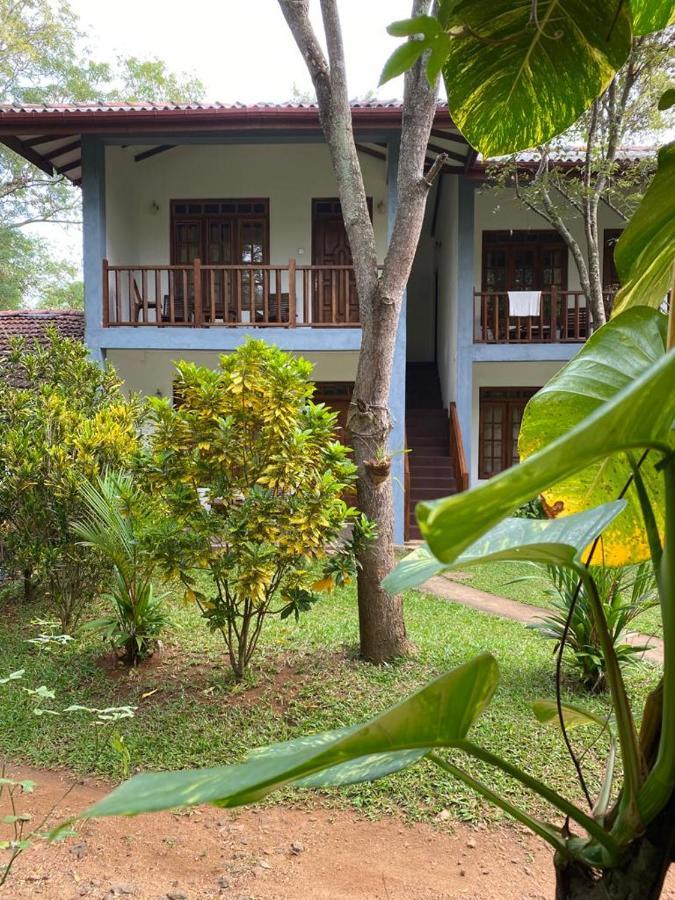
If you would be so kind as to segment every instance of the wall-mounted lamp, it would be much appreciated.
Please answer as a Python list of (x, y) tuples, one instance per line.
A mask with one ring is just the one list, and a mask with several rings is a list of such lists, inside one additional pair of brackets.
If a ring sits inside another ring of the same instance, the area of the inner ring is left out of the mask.
[(385, 204), (383, 200), (379, 200), (376, 205), (376, 208), (379, 213), (383, 213), (385, 209)]
[(151, 204), (150, 205), (150, 212), (154, 215), (155, 215), (160, 211), (160, 207), (158, 203), (157, 202), (153, 200)]

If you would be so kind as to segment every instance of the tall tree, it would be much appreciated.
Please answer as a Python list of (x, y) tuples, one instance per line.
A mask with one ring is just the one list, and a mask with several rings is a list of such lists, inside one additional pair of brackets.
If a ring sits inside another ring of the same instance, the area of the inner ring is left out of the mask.
[[(535, 156), (530, 153), (526, 163), (519, 153), (490, 167), (491, 181), (496, 188), (513, 187), (520, 202), (555, 229), (566, 244), (576, 266), (580, 284), (588, 300), (594, 329), (604, 324), (611, 312), (611, 294), (603, 293), (602, 260), (602, 232), (598, 225), (599, 210), (604, 205), (623, 221), (627, 222), (647, 187), (655, 167), (655, 154), (640, 161), (621, 153), (622, 145), (653, 140), (655, 132), (664, 127), (664, 115), (658, 112), (658, 100), (674, 70), (668, 33), (658, 33), (634, 38), (629, 60), (614, 77), (605, 91), (573, 127), (563, 135), (538, 147)], [(578, 150), (580, 164), (571, 166), (563, 162), (570, 147)], [(580, 222), (583, 228), (582, 241), (575, 236), (574, 222)]]
[[(359, 508), (377, 524), (377, 539), (360, 551), (358, 589), (361, 655), (377, 663), (405, 654), (409, 649), (400, 597), (390, 596), (381, 586), (381, 581), (394, 565), (392, 477), (382, 480), (373, 464), (373, 457), (389, 459), (388, 439), (392, 428), (389, 399), (396, 336), (405, 286), (409, 277), (422, 226), (426, 201), (435, 171), (424, 176), (424, 160), (436, 107), (438, 77), (429, 82), (420, 61), (406, 73), (397, 182), (398, 206), (383, 270), (379, 275), (375, 239), (353, 132), (342, 35), (336, 0), (321, 0), (320, 8), (327, 49), (326, 57), (309, 16), (309, 0), (279, 0), (281, 9), (312, 79), (336, 180), (353, 261), (362, 327), (361, 349), (348, 421), (349, 433), (359, 471), (358, 498)], [(428, 13), (429, 0), (413, 0), (412, 16)]]
[[(171, 72), (162, 60), (119, 57), (113, 64), (90, 57), (77, 17), (67, 2), (52, 3), (47, 0), (0, 0), (0, 103), (40, 103), (138, 101), (150, 102), (164, 100), (185, 102), (203, 97), (205, 87), (193, 75)], [(52, 223), (57, 226), (78, 225), (81, 218), (81, 195), (63, 175), (51, 178), (9, 150), (0, 147), (0, 308), (13, 308), (27, 302), (33, 302), (73, 282), (72, 264), (56, 259), (48, 243), (31, 232), (29, 226), (39, 223)], [(79, 295), (76, 285), (60, 293), (61, 304)]]

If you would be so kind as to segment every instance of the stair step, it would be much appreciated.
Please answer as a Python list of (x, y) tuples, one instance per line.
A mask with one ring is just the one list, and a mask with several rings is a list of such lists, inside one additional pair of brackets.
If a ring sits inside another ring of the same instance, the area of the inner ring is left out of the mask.
[(434, 487), (430, 488), (417, 488), (413, 485), (411, 488), (410, 498), (413, 503), (425, 500), (433, 500), (445, 497), (450, 495), (456, 493), (456, 483), (451, 486), (445, 486), (439, 489)]
[(433, 445), (449, 447), (449, 440), (447, 436), (431, 433), (425, 433), (423, 434), (415, 434), (414, 436), (408, 435), (409, 443), (413, 448), (418, 447), (433, 446)]
[(442, 475), (437, 475), (426, 477), (413, 475), (411, 481), (411, 489), (413, 493), (419, 489), (436, 489), (444, 491), (452, 491), (456, 490), (456, 480), (453, 473), (445, 473)]
[(408, 454), (408, 458), (411, 468), (415, 469), (419, 468), (438, 467), (436, 466), (444, 467), (448, 465), (454, 466), (454, 462), (448, 452), (441, 452), (437, 453), (427, 452), (432, 448), (423, 448), (425, 452), (420, 453), (413, 451)]

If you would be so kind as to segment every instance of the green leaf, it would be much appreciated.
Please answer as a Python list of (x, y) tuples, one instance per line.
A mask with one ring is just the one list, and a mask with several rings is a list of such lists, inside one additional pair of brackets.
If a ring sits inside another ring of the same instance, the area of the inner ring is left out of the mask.
[(632, 16), (633, 30), (635, 36), (640, 36), (664, 29), (675, 22), (675, 8), (671, 0), (630, 0), (630, 4)]
[(592, 3), (580, 0), (539, 0), (536, 8), (538, 24), (531, 20), (533, 4), (528, 0), (464, 0), (453, 6), (450, 16), (453, 24), (465, 25), (463, 33), (453, 38), (444, 72), (449, 106), (454, 122), (472, 145), (486, 157), (510, 153), (544, 143), (571, 126), (608, 85), (614, 75), (627, 59), (631, 46), (631, 24), (628, 4), (619, 0)]
[(675, 142), (660, 149), (658, 157), (658, 169), (639, 206), (616, 245), (614, 259), (622, 286), (614, 299), (614, 316), (634, 305), (660, 307), (672, 285), (675, 272), (675, 217), (673, 203), (675, 195)]
[[(260, 800), (275, 789), (303, 780), (306, 786), (313, 783), (339, 783), (387, 774), (410, 764), (435, 747), (449, 747), (461, 742), (474, 722), (491, 700), (498, 682), (498, 667), (491, 654), (482, 654), (430, 683), (414, 695), (364, 724), (272, 746), (255, 752), (242, 764), (213, 769), (140, 775), (123, 784), (85, 813), (85, 817), (131, 815), (182, 806), (209, 803), (220, 806), (232, 807)], [(330, 769), (324, 780), (311, 781), (311, 777)]]
[(397, 21), (392, 23), (387, 27), (387, 31), (391, 36), (400, 37), (407, 37), (421, 34), (428, 38), (430, 38), (442, 32), (440, 24), (437, 19), (431, 16), (421, 15), (416, 17)]
[[(561, 704), (565, 726), (569, 730), (579, 726), (588, 725), (598, 725), (603, 728), (607, 725), (604, 719), (592, 712), (576, 705), (566, 704)], [(537, 720), (543, 724), (559, 725), (559, 716), (556, 701), (552, 700), (541, 699), (533, 702), (532, 708)]]
[[(625, 390), (631, 390), (644, 372), (664, 358), (667, 319), (660, 313), (644, 307), (637, 307), (612, 320), (592, 336), (573, 360), (552, 379), (528, 404), (521, 427), (519, 446), (521, 458), (527, 458), (562, 438), (568, 428), (580, 428), (586, 418), (607, 411), (601, 427), (611, 435), (623, 426), (608, 409)], [(578, 511), (612, 496), (617, 497), (631, 473), (630, 460), (623, 454), (610, 454), (609, 449), (581, 471), (559, 476), (555, 485), (545, 485), (543, 492), (548, 505), (562, 504), (564, 514)], [(649, 558), (650, 550), (639, 501), (634, 487), (628, 492), (629, 508), (603, 533), (603, 554), (606, 565), (623, 565)], [(662, 475), (655, 469), (659, 456), (652, 453), (641, 467), (642, 480), (655, 513), (657, 529), (663, 529), (664, 496)], [(663, 431), (664, 442), (671, 440), (673, 380), (661, 399), (671, 411), (668, 426)], [(566, 442), (570, 453), (576, 456), (583, 450), (578, 441)], [(659, 403), (658, 398), (644, 396), (634, 401), (637, 407), (647, 403)], [(633, 409), (628, 415), (640, 418), (639, 409)], [(627, 433), (624, 448), (631, 438)]]
[(659, 99), (658, 108), (661, 112), (671, 108), (675, 103), (675, 88), (668, 88)]
[(476, 541), (453, 561), (442, 562), (435, 558), (427, 545), (423, 545), (404, 558), (383, 581), (384, 588), (392, 594), (418, 586), (434, 575), (453, 569), (461, 569), (491, 561), (505, 560), (541, 562), (553, 565), (569, 565), (574, 559), (578, 559), (588, 546), (626, 506), (626, 501), (615, 501), (574, 515), (552, 520), (538, 520), (515, 518), (505, 519)]
[(400, 75), (414, 65), (422, 54), (427, 48), (427, 42), (419, 40), (410, 40), (397, 48), (391, 55), (385, 64), (381, 73), (379, 83), (380, 86), (392, 79)]
[[(416, 511), (422, 534), (434, 554), (443, 562), (452, 561), (479, 537), (528, 500), (559, 483), (576, 486), (583, 479), (586, 488), (568, 502), (568, 495), (561, 492), (567, 513), (598, 505), (609, 497), (617, 496), (630, 467), (615, 455), (628, 448), (655, 447), (668, 451), (675, 410), (675, 352), (664, 355), (665, 317), (650, 309), (631, 309), (596, 332), (577, 355), (528, 405), (521, 434), (521, 454), (530, 458), (469, 491), (439, 501), (418, 504)], [(644, 481), (653, 485), (656, 477), (650, 465), (645, 466)], [(617, 521), (624, 531), (628, 509)], [(546, 495), (555, 501), (557, 493), (550, 489)], [(580, 471), (584, 475), (574, 481), (570, 478)]]

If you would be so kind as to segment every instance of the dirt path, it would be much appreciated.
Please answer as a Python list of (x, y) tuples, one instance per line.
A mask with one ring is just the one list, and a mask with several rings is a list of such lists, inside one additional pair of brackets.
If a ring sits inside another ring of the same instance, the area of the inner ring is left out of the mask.
[[(508, 827), (478, 829), (465, 825), (443, 825), (439, 830), (426, 825), (405, 826), (391, 817), (371, 823), (351, 813), (278, 807), (229, 811), (207, 808), (189, 812), (91, 822), (82, 826), (77, 837), (56, 845), (38, 844), (19, 859), (10, 882), (0, 896), (20, 900), (37, 897), (54, 900), (118, 898), (136, 900), (196, 900), (201, 897), (236, 900), (455, 900), (550, 900), (553, 896), (551, 853), (530, 835)], [(11, 774), (37, 781), (37, 790), (26, 805), (36, 815), (58, 804), (57, 821), (85, 808), (105, 792), (105, 786), (90, 780), (78, 782), (65, 801), (60, 801), (72, 781), (62, 774), (20, 769)], [(675, 897), (674, 877), (663, 897)]]
[[(550, 614), (550, 610), (526, 604), (510, 599), (491, 594), (464, 584), (457, 577), (458, 572), (449, 574), (434, 576), (423, 584), (419, 589), (439, 597), (457, 603), (494, 615), (528, 624), (532, 623)], [(641, 655), (652, 663), (663, 664), (663, 642), (660, 638), (634, 633), (625, 635), (625, 641), (632, 644), (650, 647)]]

